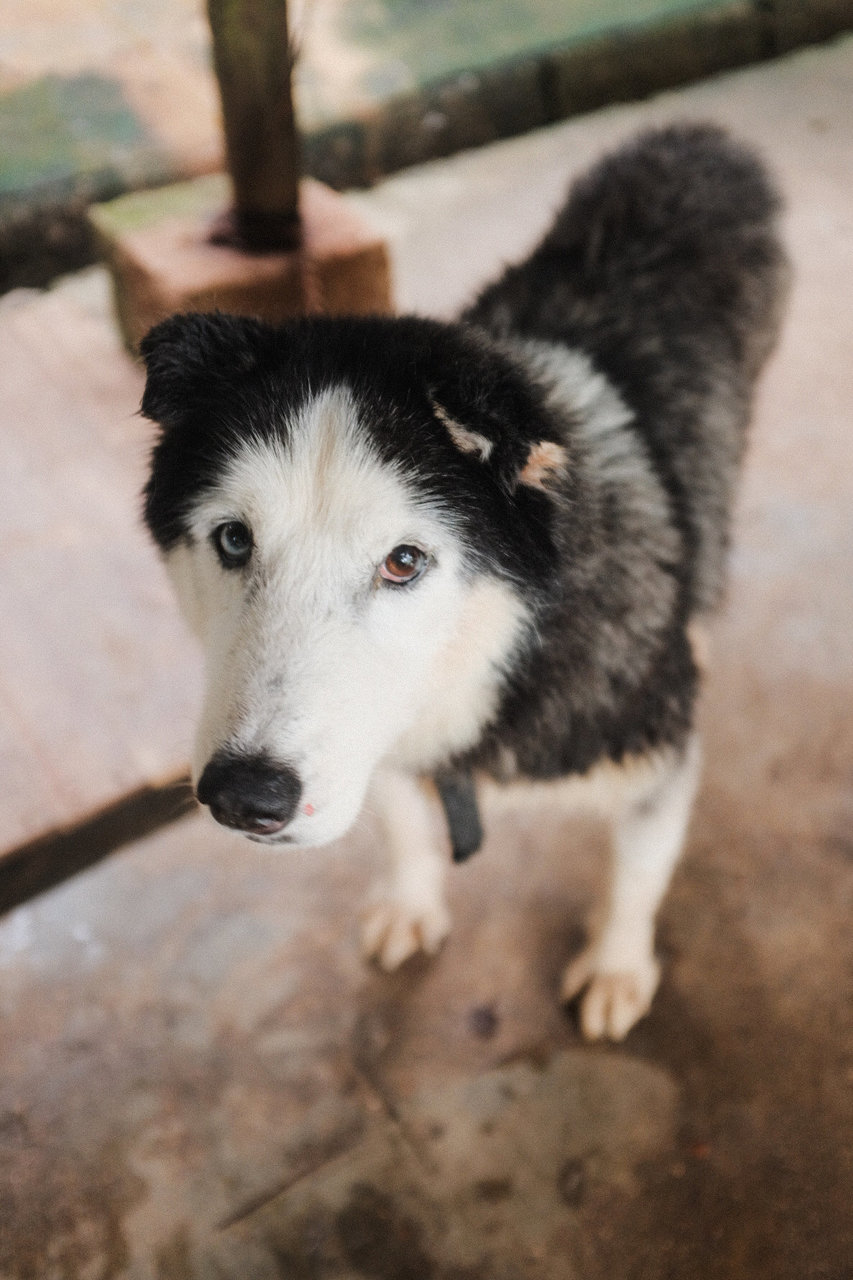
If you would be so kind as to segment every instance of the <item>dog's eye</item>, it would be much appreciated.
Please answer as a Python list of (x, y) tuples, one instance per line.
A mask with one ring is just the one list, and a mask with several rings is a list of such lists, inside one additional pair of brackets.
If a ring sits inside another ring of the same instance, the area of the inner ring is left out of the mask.
[(379, 569), (380, 576), (384, 581), (396, 585), (402, 585), (412, 582), (421, 575), (427, 566), (428, 558), (425, 552), (413, 545), (401, 545), (394, 548), (386, 557)]
[(241, 567), (247, 563), (252, 551), (253, 541), (250, 529), (241, 521), (229, 521), (219, 526), (213, 531), (212, 538), (215, 548), (224, 567), (229, 568)]

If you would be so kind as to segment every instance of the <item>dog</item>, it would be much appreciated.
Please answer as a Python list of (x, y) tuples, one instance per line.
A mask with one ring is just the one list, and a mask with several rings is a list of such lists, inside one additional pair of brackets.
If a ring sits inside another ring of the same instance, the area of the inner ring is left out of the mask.
[[(757, 376), (774, 344), (787, 287), (787, 260), (777, 232), (780, 198), (757, 157), (711, 124), (683, 124), (648, 131), (614, 151), (577, 182), (538, 248), (481, 293), (455, 324), (415, 317), (301, 318), (277, 326), (217, 313), (177, 315), (154, 327), (141, 344), (147, 377), (141, 412), (160, 426), (144, 496), (145, 518), (205, 652), (207, 686), (192, 766), (197, 797), (218, 822), (270, 847), (317, 846), (345, 835), (367, 804), (382, 815), (390, 857), (389, 878), (363, 919), (363, 950), (387, 969), (440, 946), (450, 928), (444, 889), (449, 844), (462, 859), (480, 844), (477, 792), (496, 787), (598, 808), (612, 821), (612, 870), (602, 925), (564, 972), (562, 998), (578, 1001), (583, 1035), (618, 1040), (648, 1011), (659, 980), (654, 921), (683, 845), (699, 774), (700, 751), (694, 721), (706, 623), (722, 598), (733, 499)], [(443, 800), (449, 834), (436, 838), (435, 811)]]

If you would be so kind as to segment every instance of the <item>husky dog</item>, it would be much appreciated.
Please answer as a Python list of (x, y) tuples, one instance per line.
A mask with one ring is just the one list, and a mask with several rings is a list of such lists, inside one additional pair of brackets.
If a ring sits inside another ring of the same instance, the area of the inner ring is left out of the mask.
[(146, 490), (146, 519), (205, 652), (207, 691), (192, 765), (197, 795), (216, 820), (270, 846), (316, 846), (344, 835), (367, 803), (384, 815), (391, 875), (363, 921), (364, 951), (390, 970), (418, 950), (436, 951), (450, 928), (443, 888), (449, 841), (433, 819), (437, 796), (443, 798), (458, 858), (480, 842), (474, 791), (488, 786), (542, 788), (569, 804), (604, 806), (613, 824), (612, 876), (602, 925), (564, 973), (563, 998), (578, 997), (584, 1035), (620, 1039), (648, 1009), (660, 976), (654, 953), (654, 920), (683, 844), (700, 766), (694, 719), (703, 621), (720, 601), (733, 495), (755, 381), (775, 338), (788, 274), (775, 229), (779, 200), (756, 159), (713, 126), (685, 125), (648, 132), (609, 156), (576, 184), (551, 229), (526, 262), (510, 268), (452, 325), (419, 318), (301, 318), (277, 327), (221, 314), (175, 316), (154, 328), (142, 343), (148, 373), (142, 412), (161, 426)]

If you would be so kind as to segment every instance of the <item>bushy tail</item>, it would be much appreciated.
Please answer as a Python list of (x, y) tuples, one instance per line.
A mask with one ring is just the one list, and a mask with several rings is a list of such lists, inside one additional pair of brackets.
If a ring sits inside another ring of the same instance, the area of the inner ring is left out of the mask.
[(627, 260), (636, 272), (658, 264), (664, 256), (705, 256), (731, 245), (733, 239), (765, 232), (780, 210), (779, 196), (756, 157), (714, 125), (704, 124), (671, 126), (645, 132), (608, 156), (574, 184), (568, 201), (545, 240), (545, 244), (577, 256), (578, 263), (591, 273), (605, 272), (612, 261), (624, 272)]
[[(542, 254), (559, 254), (578, 292), (621, 292), (627, 305), (655, 290), (659, 305), (667, 306), (660, 294), (662, 281), (677, 289), (681, 305), (690, 300), (707, 313), (726, 311), (739, 320), (739, 329), (753, 333), (757, 346), (763, 334), (768, 346), (775, 333), (788, 278), (787, 260), (775, 229), (782, 202), (765, 168), (750, 150), (729, 138), (723, 130), (710, 124), (681, 124), (647, 131), (607, 157), (574, 184), (568, 200), (539, 249)], [(755, 350), (756, 362), (765, 353)]]

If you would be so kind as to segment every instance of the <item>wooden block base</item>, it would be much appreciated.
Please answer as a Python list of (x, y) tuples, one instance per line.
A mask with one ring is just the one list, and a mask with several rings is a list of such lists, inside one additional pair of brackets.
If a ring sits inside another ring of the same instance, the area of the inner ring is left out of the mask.
[(113, 279), (117, 316), (126, 343), (132, 351), (150, 327), (173, 312), (218, 310), (255, 316), (274, 322), (306, 313), (361, 314), (389, 313), (392, 309), (390, 267), (387, 245), (338, 194), (315, 180), (304, 180), (301, 191), (303, 243), (298, 252), (251, 254), (209, 243), (209, 230), (215, 218), (227, 207), (231, 191), (225, 175), (215, 175), (159, 190), (133, 194), (93, 208), (90, 216)]

